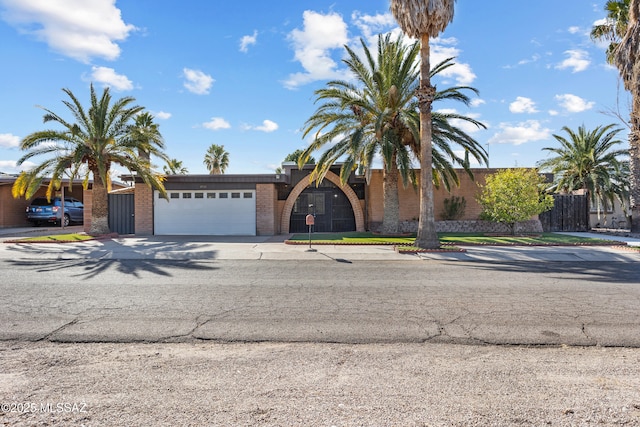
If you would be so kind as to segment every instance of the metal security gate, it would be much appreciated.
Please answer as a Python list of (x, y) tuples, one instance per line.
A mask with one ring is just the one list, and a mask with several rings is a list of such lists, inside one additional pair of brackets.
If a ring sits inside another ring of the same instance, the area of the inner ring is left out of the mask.
[(308, 231), (308, 227), (305, 220), (307, 214), (312, 214), (315, 218), (315, 224), (312, 229), (313, 232), (341, 232), (356, 231), (355, 218), (351, 204), (349, 200), (341, 189), (332, 184), (325, 184), (325, 187), (310, 187), (304, 190), (299, 196), (295, 203), (291, 214), (289, 231), (293, 233), (298, 233)]
[(589, 230), (589, 208), (587, 196), (583, 195), (557, 195), (554, 196), (554, 208), (539, 215), (540, 220), (544, 231), (557, 232), (580, 232)]
[(108, 198), (109, 204), (109, 227), (111, 231), (122, 235), (131, 234), (135, 234), (135, 220), (134, 213), (135, 211), (134, 194), (109, 194)]

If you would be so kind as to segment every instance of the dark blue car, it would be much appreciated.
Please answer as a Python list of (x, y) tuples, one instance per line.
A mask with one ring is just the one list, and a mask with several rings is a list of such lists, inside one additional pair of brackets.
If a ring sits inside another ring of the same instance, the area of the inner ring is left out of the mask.
[(46, 197), (36, 197), (26, 210), (26, 214), (27, 220), (37, 226), (43, 223), (52, 223), (59, 224), (63, 217), (64, 219), (64, 226), (68, 226), (71, 222), (83, 224), (84, 214), (84, 208), (82, 202), (74, 198), (64, 197), (64, 216), (63, 215), (61, 201), (60, 197), (53, 198), (49, 201)]

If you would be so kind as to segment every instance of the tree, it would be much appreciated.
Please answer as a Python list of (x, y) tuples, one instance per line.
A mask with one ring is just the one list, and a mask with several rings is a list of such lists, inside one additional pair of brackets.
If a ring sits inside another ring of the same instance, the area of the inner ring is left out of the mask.
[[(400, 177), (404, 186), (417, 183), (413, 162), (420, 148), (420, 118), (415, 94), (418, 84), (417, 58), (419, 51), (419, 44), (405, 45), (400, 37), (392, 42), (390, 35), (378, 37), (377, 57), (373, 56), (367, 45), (361, 40), (364, 54), (362, 58), (346, 45), (348, 57), (344, 61), (355, 77), (356, 82), (330, 81), (325, 88), (316, 91), (317, 101), (323, 101), (314, 114), (306, 121), (303, 137), (315, 130), (313, 142), (304, 152), (299, 163), (301, 167), (313, 151), (329, 146), (316, 163), (313, 178), (319, 181), (336, 161), (342, 160), (340, 175), (342, 182), (346, 182), (352, 171), (357, 167), (369, 180), (375, 156), (379, 154), (383, 163), (383, 202), (384, 208), (382, 232), (395, 234), (399, 229), (399, 215), (398, 182)], [(468, 135), (450, 123), (452, 119), (467, 121), (482, 128), (482, 124), (470, 118), (451, 113), (440, 113), (433, 122), (437, 145), (433, 147), (434, 167), (437, 171), (436, 175), (447, 187), (453, 182), (458, 182), (452, 163), (465, 164), (465, 160), (457, 157), (450, 143), (456, 142), (479, 161), (486, 161), (486, 154), (479, 144)], [(470, 103), (470, 98), (463, 93), (463, 89), (477, 90), (466, 87), (453, 87), (436, 94), (436, 99), (446, 99)], [(433, 74), (440, 72), (453, 64), (451, 57), (431, 70)]]
[(437, 89), (431, 85), (430, 76), (430, 38), (435, 38), (442, 32), (453, 19), (455, 0), (391, 0), (391, 11), (405, 34), (421, 41), (420, 55), (421, 59), (420, 74), (420, 86), (417, 92), (420, 114), (420, 211), (417, 237), (414, 244), (419, 247), (427, 249), (434, 249), (440, 246), (435, 226), (432, 173), (432, 119), (431, 115), (432, 105)]
[(345, 184), (354, 169), (358, 166), (369, 180), (375, 155), (380, 153), (383, 164), (383, 233), (398, 233), (399, 227), (398, 176), (402, 177), (403, 185), (415, 181), (415, 174), (411, 166), (411, 152), (409, 147), (402, 144), (402, 136), (418, 132), (412, 128), (417, 122), (409, 116), (413, 113), (412, 101), (417, 81), (416, 60), (418, 52), (417, 44), (405, 45), (400, 37), (392, 41), (391, 34), (378, 37), (377, 57), (372, 54), (364, 40), (360, 40), (364, 54), (364, 59), (349, 47), (345, 46), (348, 57), (343, 60), (355, 78), (357, 83), (338, 80), (328, 82), (326, 87), (316, 91), (316, 102), (323, 102), (305, 124), (303, 138), (315, 130), (314, 140), (299, 159), (299, 167), (306, 163), (312, 152), (326, 146), (330, 147), (318, 159), (312, 177), (318, 181), (322, 180), (331, 166), (339, 159), (343, 161), (340, 172), (341, 181)]
[(229, 164), (229, 153), (224, 149), (224, 145), (220, 145), (212, 144), (208, 149), (205, 156), (204, 163), (208, 170), (210, 174), (224, 174)]
[(152, 170), (149, 159), (139, 156), (140, 151), (163, 158), (165, 158), (163, 151), (164, 145), (161, 138), (139, 139), (133, 136), (140, 134), (132, 123), (143, 110), (142, 106), (132, 105), (136, 100), (130, 96), (113, 101), (109, 89), (105, 88), (100, 99), (91, 84), (90, 93), (90, 107), (86, 111), (70, 89), (62, 89), (69, 99), (62, 102), (69, 109), (75, 121), (68, 121), (51, 110), (41, 107), (45, 111), (44, 122), (55, 122), (62, 126), (63, 130), (48, 129), (27, 135), (21, 142), (20, 149), (30, 151), (18, 160), (19, 164), (38, 156), (49, 156), (31, 170), (21, 173), (14, 185), (12, 191), (14, 197), (24, 196), (29, 199), (37, 191), (45, 177), (51, 178), (46, 193), (47, 198), (51, 198), (54, 191), (60, 187), (63, 176), (68, 175), (70, 179), (70, 186), (73, 179), (82, 178), (84, 189), (88, 187), (89, 179), (93, 176), (91, 223), (89, 233), (97, 235), (109, 233), (108, 218), (108, 192), (111, 186), (110, 170), (114, 163), (136, 173), (144, 182), (158, 190), (166, 197), (161, 175)]
[(552, 195), (542, 193), (542, 189), (545, 179), (532, 169), (504, 169), (486, 177), (486, 185), (481, 186), (482, 190), (477, 199), (483, 209), (481, 219), (507, 224), (515, 235), (515, 223), (528, 220), (533, 216), (553, 208), (554, 202)]
[[(289, 154), (285, 157), (284, 162), (293, 162), (298, 163), (299, 158), (304, 155), (304, 150), (300, 149), (298, 149), (293, 152)], [(308, 156), (305, 161), (305, 164), (315, 164), (316, 162), (315, 158), (312, 156)]]
[(188, 173), (188, 169), (183, 166), (183, 162), (176, 159), (168, 159), (166, 163), (163, 167), (163, 171), (165, 175), (183, 175)]
[(605, 10), (607, 13), (607, 18), (601, 23), (594, 25), (590, 33), (592, 40), (610, 42), (606, 52), (606, 57), (609, 64), (615, 65), (615, 53), (621, 40), (625, 35), (629, 21), (629, 8), (630, 0), (608, 0), (605, 5)]
[(577, 133), (567, 127), (563, 127), (569, 138), (559, 135), (552, 135), (560, 143), (560, 147), (548, 147), (542, 148), (555, 156), (538, 162), (539, 170), (554, 173), (554, 181), (549, 190), (555, 192), (569, 193), (582, 189), (588, 195), (592, 206), (597, 206), (599, 214), (602, 206), (608, 202), (612, 204), (615, 197), (625, 204), (628, 193), (626, 184), (628, 177), (624, 174), (627, 170), (625, 161), (620, 159), (628, 155), (627, 150), (618, 150), (614, 148), (623, 142), (615, 138), (622, 129), (616, 128), (612, 125), (600, 126), (591, 131), (586, 130), (584, 125), (579, 127)]
[(631, 231), (635, 233), (640, 233), (640, 68), (640, 59), (638, 51), (640, 43), (640, 0), (629, 0), (628, 21), (627, 26), (621, 26), (626, 30), (620, 43), (615, 48), (614, 63), (618, 68), (625, 87), (632, 95), (631, 130), (629, 137), (630, 204), (632, 214)]

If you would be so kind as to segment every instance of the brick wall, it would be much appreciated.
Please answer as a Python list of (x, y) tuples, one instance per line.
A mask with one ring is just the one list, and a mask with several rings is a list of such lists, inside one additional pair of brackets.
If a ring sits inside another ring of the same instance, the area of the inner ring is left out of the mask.
[(135, 191), (135, 235), (153, 235), (154, 231), (153, 222), (153, 197), (154, 193), (152, 188), (150, 186), (143, 183), (136, 183), (134, 191)]
[(7, 227), (26, 226), (30, 224), (26, 220), (25, 212), (26, 208), (29, 204), (29, 200), (25, 200), (24, 198), (14, 199), (11, 193), (12, 185), (2, 185), (0, 188), (0, 227)]
[[(479, 185), (484, 185), (487, 175), (495, 173), (498, 169), (473, 169), (475, 181), (470, 178), (463, 170), (457, 170), (460, 183), (459, 187), (454, 186), (449, 192), (442, 186), (438, 189), (434, 189), (434, 211), (436, 220), (442, 220), (442, 213), (444, 206), (444, 200), (453, 196), (464, 197), (466, 201), (465, 215), (462, 220), (477, 220), (482, 210), (475, 198), (480, 190)], [(382, 222), (383, 214), (382, 170), (374, 170), (372, 175), (368, 192), (368, 220), (369, 224)], [(418, 218), (420, 209), (419, 189), (409, 185), (406, 189), (399, 183), (400, 221), (411, 221)]]
[(277, 212), (278, 208), (277, 203), (277, 193), (275, 184), (256, 184), (256, 229), (257, 235), (274, 235), (278, 233), (277, 226)]

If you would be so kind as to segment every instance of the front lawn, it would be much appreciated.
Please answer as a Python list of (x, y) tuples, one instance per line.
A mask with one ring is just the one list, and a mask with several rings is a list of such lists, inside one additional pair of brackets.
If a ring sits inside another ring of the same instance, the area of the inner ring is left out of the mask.
[(22, 238), (11, 241), (14, 243), (61, 243), (76, 242), (92, 240), (94, 239), (94, 237), (86, 234), (74, 233), (70, 233), (66, 234), (59, 234), (53, 235)]
[[(613, 245), (618, 243), (609, 240), (579, 237), (552, 233), (543, 233), (538, 235), (524, 236), (495, 236), (479, 233), (438, 233), (441, 245), (551, 245)], [(311, 233), (311, 240), (312, 244), (340, 244), (363, 245), (367, 244), (380, 245), (412, 245), (415, 239), (415, 234), (407, 236), (387, 236), (366, 232), (349, 232), (345, 233)], [(286, 242), (292, 244), (302, 244), (309, 241), (309, 234), (298, 233), (294, 235)]]

